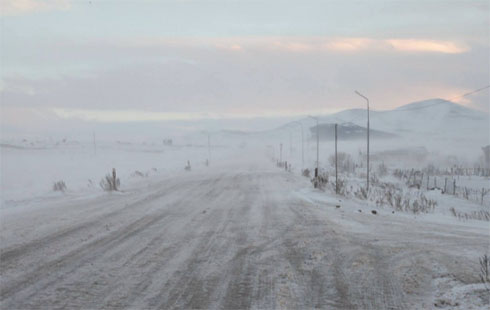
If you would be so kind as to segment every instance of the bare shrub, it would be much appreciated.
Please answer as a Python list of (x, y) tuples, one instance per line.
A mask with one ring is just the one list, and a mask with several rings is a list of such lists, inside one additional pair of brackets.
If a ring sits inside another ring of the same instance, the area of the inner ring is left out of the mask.
[(417, 197), (412, 200), (409, 198), (405, 198), (404, 201), (403, 206), (403, 210), (406, 212), (410, 212), (415, 214), (424, 213), (429, 213), (434, 211), (436, 206), (437, 206), (437, 202), (438, 201), (427, 198), (423, 193), (419, 193)]
[(377, 170), (379, 176), (382, 177), (388, 174), (388, 169), (386, 165), (385, 165), (383, 161), (378, 167)]
[(461, 212), (456, 211), (453, 207), (450, 210), (452, 214), (460, 220), (469, 220), (469, 219), (485, 221), (490, 221), (490, 211), (485, 210), (473, 211), (471, 213)]
[(309, 169), (305, 169), (302, 171), (302, 175), (305, 177), (309, 178), (310, 176), (310, 171)]
[(374, 186), (379, 184), (380, 182), (380, 181), (377, 175), (373, 173), (370, 176), (370, 184), (372, 184)]
[(402, 195), (400, 192), (396, 190), (391, 188), (386, 188), (385, 193), (384, 199), (380, 199), (380, 205), (384, 201), (390, 206), (396, 210), (398, 211), (402, 211), (403, 210), (402, 203)]
[[(355, 164), (350, 154), (349, 154), (342, 152), (338, 152), (337, 155), (337, 165), (338, 169), (340, 172), (353, 173), (355, 172)], [(331, 166), (335, 167), (335, 155), (331, 155), (328, 160)]]
[[(437, 205), (437, 201), (427, 198), (421, 191), (413, 192), (409, 191), (405, 192), (402, 188), (398, 187), (391, 183), (380, 183), (370, 188), (369, 199), (375, 202), (378, 206), (383, 205), (387, 205), (398, 211), (410, 212), (416, 214), (433, 212)], [(356, 195), (360, 198), (364, 198), (364, 192), (360, 192)]]
[(454, 207), (451, 207), (450, 210), (453, 215), (453, 216), (457, 217), (457, 213)]
[(354, 194), (357, 198), (361, 199), (366, 200), (368, 196), (368, 193), (366, 187), (360, 187)]
[(315, 178), (311, 179), (312, 184), (313, 182), (314, 188), (324, 189), (325, 187), (328, 183), (328, 175), (327, 173), (323, 173), (321, 174), (317, 174), (319, 175)]
[(347, 194), (347, 182), (343, 179), (339, 178), (338, 177), (337, 182), (333, 182), (333, 188), (336, 189), (339, 195), (346, 196)]
[(130, 175), (133, 177), (145, 177), (149, 175), (147, 174), (145, 174), (137, 170), (135, 171)]
[(480, 279), (481, 281), (485, 286), (487, 290), (490, 290), (490, 258), (485, 254), (479, 259), (480, 265)]
[(58, 181), (53, 184), (53, 191), (56, 191), (65, 192), (67, 188), (65, 182), (62, 180)]
[(116, 172), (114, 168), (111, 176), (111, 174), (107, 174), (103, 180), (102, 178), (99, 184), (103, 190), (108, 191), (117, 191), (120, 185), (120, 181), (119, 178), (116, 177)]

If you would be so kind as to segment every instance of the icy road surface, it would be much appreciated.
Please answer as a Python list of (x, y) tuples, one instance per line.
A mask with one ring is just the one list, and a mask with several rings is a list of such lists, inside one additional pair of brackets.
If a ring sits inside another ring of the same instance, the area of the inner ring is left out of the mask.
[(1, 241), (1, 309), (117, 308), (216, 308), (237, 309), (254, 308), (267, 309), (278, 308), (379, 309), (466, 308), (465, 303), (478, 307), (486, 303), (484, 293), (470, 293), (478, 281), (478, 258), (488, 250), (488, 231), (485, 227), (420, 221), (409, 216), (393, 215), (388, 211), (374, 216), (366, 206), (364, 212), (304, 198), (301, 190), (310, 187), (307, 179), (270, 167), (250, 165), (231, 169), (215, 169), (207, 173), (194, 171), (171, 178), (154, 179), (121, 193), (103, 194), (99, 197), (70, 199), (66, 197), (37, 202), (35, 206), (13, 208), (2, 210)]

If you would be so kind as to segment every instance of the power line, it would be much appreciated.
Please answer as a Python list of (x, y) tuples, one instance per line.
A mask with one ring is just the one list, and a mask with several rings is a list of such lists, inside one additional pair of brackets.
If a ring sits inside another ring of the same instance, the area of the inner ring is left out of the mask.
[[(444, 101), (440, 101), (442, 102), (438, 102), (422, 106), (423, 107), (415, 107), (409, 108), (384, 111), (382, 110), (373, 110), (376, 112), (397, 112), (424, 109), (433, 106), (445, 103)], [(448, 101), (452, 101), (452, 100), (468, 96), (486, 89), (490, 88), (490, 85), (487, 85), (487, 86), (479, 88), (461, 95), (456, 96), (448, 99), (444, 99), (442, 100)], [(365, 116), (363, 115), (358, 115), (345, 122), (343, 119), (339, 117), (335, 117), (341, 124), (350, 123), (354, 123), (352, 122)]]
[[(446, 101), (451, 101), (455, 99), (461, 98), (475, 93), (479, 92), (488, 88), (490, 88), (490, 85), (487, 85), (487, 86), (480, 88), (464, 94), (462, 95), (456, 96), (449, 99), (443, 99)], [(392, 110), (389, 112), (399, 111), (403, 111), (414, 110), (423, 109), (440, 104), (444, 103), (444, 101), (440, 101), (442, 102), (438, 102), (431, 104), (425, 105), (421, 107), (415, 107), (402, 109)]]
[(470, 92), (466, 93), (462, 95), (458, 96), (448, 99), (446, 100), (450, 101), (454, 99), (456, 99), (467, 96), (480, 91), (484, 90), (488, 88), (490, 88), (490, 85), (487, 85), (487, 86), (480, 88)]
[[(468, 96), (486, 89), (490, 88), (490, 85), (487, 85), (487, 86), (468, 92), (464, 94), (460, 95), (447, 99), (443, 99), (444, 101), (434, 103), (425, 105), (420, 107), (416, 107), (401, 109), (391, 110), (385, 112), (397, 112), (424, 109), (433, 106), (445, 103), (446, 100), (447, 101), (452, 101), (452, 100)], [(347, 121), (343, 121), (343, 123), (352, 123), (353, 121), (362, 117), (363, 116), (359, 115)], [(375, 110), (373, 111), (380, 112), (384, 112), (383, 110), (379, 111), (380, 110)], [(337, 119), (341, 120), (340, 118)]]

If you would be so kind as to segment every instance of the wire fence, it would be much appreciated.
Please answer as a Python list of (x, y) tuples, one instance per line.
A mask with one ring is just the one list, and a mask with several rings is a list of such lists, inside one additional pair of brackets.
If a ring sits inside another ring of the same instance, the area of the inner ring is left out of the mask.
[[(410, 187), (415, 187), (421, 189), (430, 190), (439, 189), (441, 193), (451, 195), (478, 203), (482, 205), (490, 205), (490, 194), (489, 181), (487, 175), (488, 169), (478, 168), (464, 168), (452, 169), (439, 170), (439, 175), (432, 175), (427, 171), (404, 170), (396, 169), (393, 173), (393, 175), (404, 181)], [(471, 176), (475, 184), (466, 184), (472, 181)]]

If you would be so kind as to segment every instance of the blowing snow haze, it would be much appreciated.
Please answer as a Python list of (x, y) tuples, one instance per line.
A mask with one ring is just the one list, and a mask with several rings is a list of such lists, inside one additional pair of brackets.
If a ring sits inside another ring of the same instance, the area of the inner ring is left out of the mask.
[(151, 1), (1, 0), (0, 5), (0, 309), (216, 309), (313, 309), (488, 309), (490, 281), (489, 225), (490, 221), (490, 12), (488, 1), (393, 0), (347, 1)]

